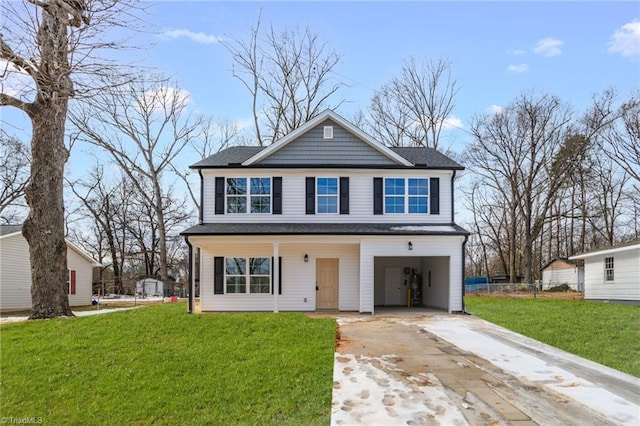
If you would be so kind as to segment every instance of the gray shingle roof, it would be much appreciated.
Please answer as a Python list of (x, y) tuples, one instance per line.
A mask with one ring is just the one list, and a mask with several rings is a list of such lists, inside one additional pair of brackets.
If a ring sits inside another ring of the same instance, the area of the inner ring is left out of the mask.
[[(410, 147), (403, 147), (401, 148), (391, 148), (394, 152), (416, 165), (415, 168), (438, 169), (445, 169), (462, 170), (464, 167), (450, 158), (434, 149), (430, 148)], [(262, 150), (267, 147), (245, 146), (237, 146), (228, 148), (217, 153), (190, 166), (195, 169), (206, 168), (225, 168), (236, 167)], [(309, 165), (300, 164), (295, 166), (291, 165), (291, 168), (307, 166)], [(286, 168), (286, 165), (278, 165), (278, 168)], [(341, 167), (338, 166), (327, 164), (327, 167)], [(378, 164), (370, 167), (381, 168)], [(264, 167), (264, 165), (258, 165), (255, 167)]]
[(267, 147), (247, 146), (236, 146), (227, 148), (190, 166), (192, 168), (226, 167), (233, 165), (237, 165), (245, 161)]
[(181, 235), (216, 235), (220, 236), (231, 235), (469, 235), (468, 231), (457, 225), (453, 224), (433, 225), (415, 224), (346, 223), (212, 223), (207, 223), (194, 226), (182, 232)]
[(392, 147), (391, 150), (392, 150), (420, 168), (434, 168), (455, 169), (462, 170), (464, 167), (447, 156), (432, 148), (416, 147)]
[(22, 225), (0, 225), (0, 236), (3, 236), (11, 234), (18, 232), (20, 232), (22, 228)]

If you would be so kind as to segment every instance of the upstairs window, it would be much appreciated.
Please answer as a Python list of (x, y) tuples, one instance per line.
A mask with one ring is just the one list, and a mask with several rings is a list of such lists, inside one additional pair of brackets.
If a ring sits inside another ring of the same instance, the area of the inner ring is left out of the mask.
[(317, 212), (318, 214), (327, 213), (338, 213), (338, 178), (330, 177), (318, 177), (316, 180), (316, 198)]
[(405, 179), (401, 178), (387, 178), (385, 181), (385, 213), (405, 213)]
[(250, 197), (251, 213), (271, 213), (271, 178), (250, 178)]
[(271, 189), (271, 178), (226, 178), (226, 197), (227, 213), (252, 213), (257, 214), (264, 213), (268, 214), (271, 213), (271, 200), (272, 196)]
[(605, 260), (605, 281), (614, 281), (614, 257), (606, 257)]
[(406, 213), (413, 214), (428, 214), (429, 180), (426, 178), (386, 178), (384, 185), (384, 211), (388, 214)]
[(408, 212), (413, 213), (424, 214), (428, 213), (428, 179), (408, 178)]

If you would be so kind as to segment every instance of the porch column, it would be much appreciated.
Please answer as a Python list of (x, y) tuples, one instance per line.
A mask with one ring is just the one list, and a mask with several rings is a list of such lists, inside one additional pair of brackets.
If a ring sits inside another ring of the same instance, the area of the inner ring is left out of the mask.
[(280, 281), (279, 254), (279, 243), (274, 241), (273, 246), (273, 260), (272, 264), (273, 270), (273, 281), (272, 285), (273, 291), (273, 304), (274, 302), (273, 312), (275, 313), (279, 312), (279, 291), (278, 284)]

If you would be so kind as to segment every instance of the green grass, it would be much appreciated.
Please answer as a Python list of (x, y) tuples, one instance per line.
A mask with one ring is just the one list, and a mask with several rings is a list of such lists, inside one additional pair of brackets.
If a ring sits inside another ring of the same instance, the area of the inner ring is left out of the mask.
[(40, 417), (45, 424), (327, 424), (330, 420), (335, 319), (313, 319), (301, 314), (271, 313), (188, 315), (184, 303), (161, 305), (89, 317), (8, 324), (0, 326), (1, 355), (0, 417)]
[(481, 297), (465, 297), (466, 310), (479, 317), (519, 333), (580, 356), (635, 376), (640, 378), (640, 308), (613, 304), (597, 303), (579, 300), (537, 299), (516, 299)]

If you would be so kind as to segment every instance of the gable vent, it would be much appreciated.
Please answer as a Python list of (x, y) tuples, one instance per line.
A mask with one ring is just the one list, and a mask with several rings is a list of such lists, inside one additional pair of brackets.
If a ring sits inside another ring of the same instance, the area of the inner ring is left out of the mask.
[(324, 126), (323, 138), (326, 139), (333, 139), (333, 126)]

